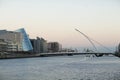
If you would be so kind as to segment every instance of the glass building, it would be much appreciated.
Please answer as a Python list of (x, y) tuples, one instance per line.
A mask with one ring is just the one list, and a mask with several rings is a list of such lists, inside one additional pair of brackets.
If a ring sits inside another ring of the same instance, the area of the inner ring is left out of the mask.
[(33, 50), (33, 48), (29, 38), (24, 28), (22, 28), (15, 31), (16, 32), (21, 32), (23, 36), (22, 47), (24, 52), (25, 51), (29, 51)]

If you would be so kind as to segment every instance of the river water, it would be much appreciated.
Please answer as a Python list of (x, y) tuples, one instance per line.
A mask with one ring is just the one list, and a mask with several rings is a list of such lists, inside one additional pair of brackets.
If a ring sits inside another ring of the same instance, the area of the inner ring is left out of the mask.
[(46, 57), (30, 58), (16, 59), (12, 59), (0, 60), (0, 80), (120, 80), (120, 58), (119, 58), (112, 56), (94, 57), (87, 57), (83, 55), (79, 55), (75, 56), (64, 56), (50, 57)]

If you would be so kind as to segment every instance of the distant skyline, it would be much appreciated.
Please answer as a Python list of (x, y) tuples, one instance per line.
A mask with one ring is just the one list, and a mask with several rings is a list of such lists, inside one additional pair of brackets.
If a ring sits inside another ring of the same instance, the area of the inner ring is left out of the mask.
[(91, 46), (87, 39), (80, 34), (74, 30), (76, 28), (95, 40), (103, 44), (108, 47), (113, 47), (117, 46), (120, 41), (120, 1), (118, 0), (0, 0), (0, 30), (6, 29), (12, 31), (21, 28), (25, 28), (30, 37), (30, 38), (34, 38), (38, 36), (42, 37), (48, 41), (56, 41), (60, 42), (63, 46), (64, 47), (80, 47)]

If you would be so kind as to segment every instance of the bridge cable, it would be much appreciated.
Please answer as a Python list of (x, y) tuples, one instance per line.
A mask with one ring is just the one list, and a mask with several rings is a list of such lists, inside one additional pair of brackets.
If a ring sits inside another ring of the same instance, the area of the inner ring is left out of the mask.
[[(96, 50), (97, 51), (97, 49), (96, 47), (92, 41), (96, 42), (98, 44), (109, 51), (113, 51), (112, 50), (104, 46), (104, 45), (98, 42), (99, 42), (89, 37), (86, 35), (85, 34), (77, 29), (75, 29), (77, 32), (81, 33), (83, 36), (86, 37)], [(91, 41), (91, 40), (93, 40)]]
[(96, 47), (89, 37), (77, 29), (75, 29), (76, 31), (80, 33), (85, 37), (86, 37), (91, 44), (92, 44), (93, 48), (95, 48), (96, 51), (98, 51)]

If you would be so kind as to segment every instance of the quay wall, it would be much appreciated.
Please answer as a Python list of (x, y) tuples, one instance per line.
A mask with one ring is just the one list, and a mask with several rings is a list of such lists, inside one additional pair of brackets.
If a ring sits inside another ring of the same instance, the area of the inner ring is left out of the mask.
[(0, 53), (0, 59), (6, 59), (19, 58), (25, 58), (38, 57), (44, 57), (57, 56), (66, 56), (79, 55), (87, 55), (92, 54), (98, 57), (100, 57), (104, 55), (114, 54), (112, 53), (77, 53), (73, 52), (75, 53), (67, 52), (69, 53), (64, 52), (64, 53), (59, 52), (55, 53), (35, 53), (21, 52), (12, 52), (14, 53), (10, 52), (12, 53)]

